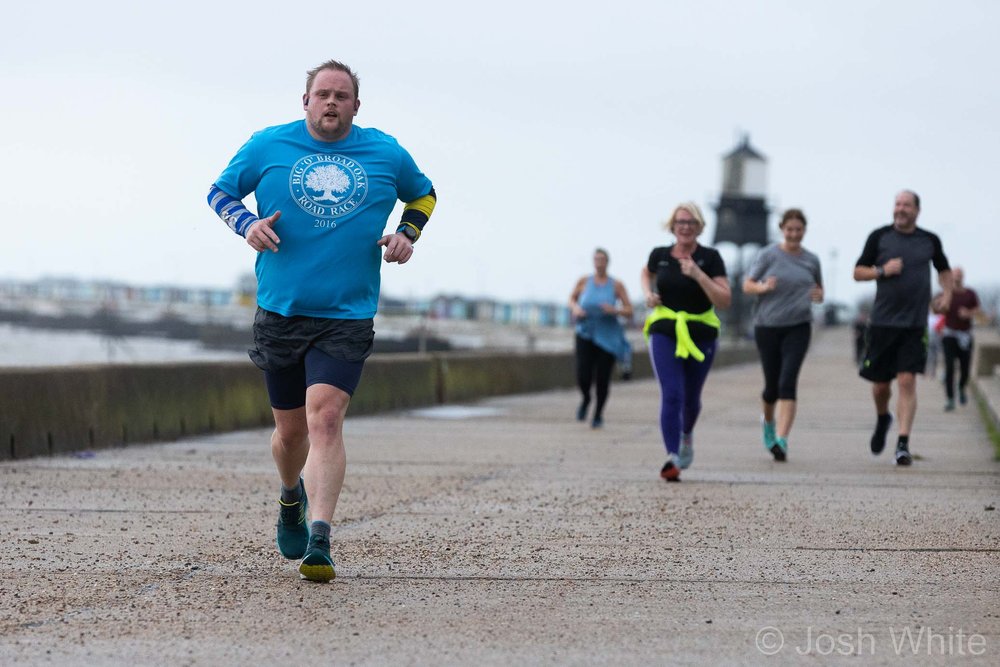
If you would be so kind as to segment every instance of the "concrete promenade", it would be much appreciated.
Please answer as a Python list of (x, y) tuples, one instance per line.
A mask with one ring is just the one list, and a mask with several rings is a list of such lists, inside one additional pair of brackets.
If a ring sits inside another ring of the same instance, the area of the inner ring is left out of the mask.
[(680, 484), (666, 484), (657, 475), (665, 457), (658, 429), (658, 388), (653, 380), (616, 383), (599, 432), (574, 421), (577, 393), (566, 390), (485, 400), (463, 411), (448, 407), (347, 419), (348, 473), (333, 535), (339, 577), (328, 586), (304, 582), (273, 545), (277, 489), (266, 429), (97, 452), (92, 456), (43, 458), (1, 463), (0, 665), (665, 664), (897, 664), (1000, 664), (1000, 465), (973, 405), (944, 414), (941, 387), (927, 380), (919, 383), (920, 406), (911, 447), (917, 458), (911, 469), (897, 469), (888, 450), (878, 459), (867, 450), (874, 419), (869, 386), (854, 375), (847, 329), (821, 332), (815, 340), (800, 381), (800, 407), (787, 464), (774, 463), (758, 439), (760, 371), (756, 364), (716, 369), (710, 374), (695, 445), (696, 459)]

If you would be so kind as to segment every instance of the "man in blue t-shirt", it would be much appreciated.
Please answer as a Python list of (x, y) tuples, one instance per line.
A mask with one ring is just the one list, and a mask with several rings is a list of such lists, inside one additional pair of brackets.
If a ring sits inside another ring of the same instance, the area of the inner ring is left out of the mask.
[(897, 404), (899, 431), (895, 460), (898, 465), (909, 466), (912, 462), (909, 446), (909, 437), (916, 411), (916, 373), (923, 373), (926, 363), (926, 338), (927, 316), (931, 296), (930, 265), (936, 269), (943, 292), (941, 299), (942, 308), (947, 309), (952, 294), (952, 273), (938, 236), (915, 225), (920, 209), (920, 200), (916, 193), (905, 189), (895, 197), (893, 224), (878, 228), (870, 234), (854, 269), (854, 280), (859, 281), (877, 280), (876, 294), (866, 334), (865, 346), (859, 375), (873, 383), (873, 397), (877, 414), (877, 423), (870, 442), (871, 452), (878, 456), (883, 450), (892, 417), (888, 409), (893, 378), (897, 381), (899, 393)]
[[(298, 570), (305, 579), (327, 581), (336, 576), (330, 552), (330, 527), (346, 469), (342, 427), (349, 401), (358, 384), (365, 359), (372, 353), (380, 280), (380, 261), (407, 263), (437, 201), (433, 185), (394, 138), (375, 129), (352, 125), (360, 106), (358, 76), (342, 62), (328, 61), (308, 72), (303, 103), (305, 119), (255, 132), (212, 186), (207, 200), (219, 216), (257, 252), (258, 307), (253, 327), (255, 346), (249, 356), (263, 371), (276, 426), (270, 443), (282, 485), (276, 538), (279, 551), (288, 559), (302, 559)], [(407, 202), (396, 232), (383, 236), (384, 226), (397, 200)], [(241, 201), (253, 192), (258, 213), (249, 212)]]

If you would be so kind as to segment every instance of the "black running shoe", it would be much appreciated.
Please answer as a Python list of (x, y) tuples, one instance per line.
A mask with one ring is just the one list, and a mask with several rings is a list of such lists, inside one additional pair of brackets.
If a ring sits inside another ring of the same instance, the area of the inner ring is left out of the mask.
[(895, 454), (896, 464), (899, 466), (910, 466), (912, 463), (912, 457), (908, 449), (908, 445), (897, 445)]
[(778, 442), (777, 442), (769, 449), (775, 461), (780, 462), (785, 462), (787, 459), (786, 450), (782, 448)]
[(884, 450), (886, 443), (886, 437), (893, 420), (891, 412), (884, 415), (879, 415), (876, 427), (871, 438), (870, 447), (873, 455), (878, 455)]

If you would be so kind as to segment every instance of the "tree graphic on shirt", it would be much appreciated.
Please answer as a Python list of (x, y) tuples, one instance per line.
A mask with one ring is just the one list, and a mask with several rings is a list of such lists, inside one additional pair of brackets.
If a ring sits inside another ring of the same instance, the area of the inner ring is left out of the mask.
[(306, 178), (305, 185), (311, 190), (321, 191), (323, 195), (315, 197), (315, 201), (331, 201), (338, 204), (344, 197), (337, 197), (332, 193), (344, 193), (350, 185), (350, 179), (344, 171), (333, 165), (329, 165), (316, 168), (310, 172)]

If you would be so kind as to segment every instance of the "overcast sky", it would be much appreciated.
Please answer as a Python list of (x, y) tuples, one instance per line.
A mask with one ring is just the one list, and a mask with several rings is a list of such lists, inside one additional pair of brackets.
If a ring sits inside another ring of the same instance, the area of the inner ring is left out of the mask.
[(361, 76), (359, 125), (377, 127), (397, 137), (435, 184), (440, 203), (409, 264), (383, 270), (383, 292), (396, 297), (421, 297), (443, 292), (517, 299), (566, 300), (576, 278), (589, 271), (595, 246), (610, 250), (612, 274), (624, 280), (634, 300), (640, 297), (638, 273), (653, 247), (671, 242), (661, 225), (676, 202), (692, 199), (702, 205), (710, 222), (702, 241), (711, 245), (723, 158), (744, 131), (768, 160), (769, 203), (776, 211), (798, 205), (810, 219), (805, 244), (823, 260), (828, 299), (852, 300), (873, 290), (849, 278), (868, 232), (890, 222), (895, 192), (912, 187), (924, 200), (919, 224), (940, 234), (951, 263), (963, 265), (971, 286), (999, 282), (1000, 199), (997, 195), (1000, 124), (1000, 3), (989, 0), (922, 1), (750, 2), (395, 2), (310, 3), (236, 2), (40, 2), (5, 9), (1, 43), (0, 191), (6, 220), (0, 278), (30, 279), (51, 275), (115, 279), (133, 283), (229, 286), (252, 268), (254, 252), (216, 217), (204, 201), (207, 189), (253, 130), (301, 118), (305, 70), (332, 57), (350, 64)]

